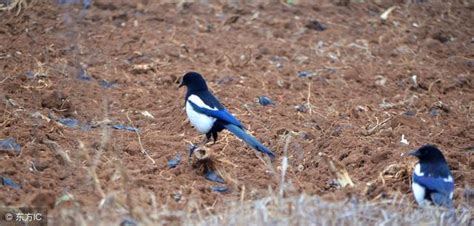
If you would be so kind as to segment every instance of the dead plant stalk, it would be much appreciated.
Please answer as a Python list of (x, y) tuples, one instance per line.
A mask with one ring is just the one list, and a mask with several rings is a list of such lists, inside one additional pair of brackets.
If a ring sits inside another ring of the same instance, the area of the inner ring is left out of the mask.
[[(138, 131), (136, 129), (135, 132), (137, 136), (139, 145), (141, 151), (152, 163), (154, 166), (156, 163), (156, 162), (149, 154), (143, 146), (141, 139), (141, 137)], [(133, 121), (130, 119), (129, 115), (129, 111), (127, 111), (126, 114), (127, 120), (128, 118), (129, 123), (133, 125)]]

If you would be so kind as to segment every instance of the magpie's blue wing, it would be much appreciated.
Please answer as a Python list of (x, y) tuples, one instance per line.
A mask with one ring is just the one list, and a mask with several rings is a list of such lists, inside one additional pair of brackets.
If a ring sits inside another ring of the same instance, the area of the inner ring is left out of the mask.
[(413, 181), (423, 186), (424, 187), (442, 194), (449, 195), (454, 189), (454, 183), (451, 181), (445, 181), (445, 179), (441, 177), (437, 177), (421, 176), (414, 174), (413, 177)]
[(196, 104), (189, 100), (188, 101), (196, 112), (207, 115), (208, 116), (219, 119), (220, 120), (237, 126), (243, 128), (243, 126), (239, 120), (238, 120), (230, 113), (225, 109), (215, 110), (200, 107)]

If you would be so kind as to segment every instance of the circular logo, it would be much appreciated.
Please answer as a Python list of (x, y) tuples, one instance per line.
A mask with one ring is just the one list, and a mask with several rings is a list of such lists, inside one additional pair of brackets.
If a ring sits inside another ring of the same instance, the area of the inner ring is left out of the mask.
[(11, 221), (15, 218), (14, 217), (12, 213), (6, 213), (5, 216), (5, 220), (7, 221)]

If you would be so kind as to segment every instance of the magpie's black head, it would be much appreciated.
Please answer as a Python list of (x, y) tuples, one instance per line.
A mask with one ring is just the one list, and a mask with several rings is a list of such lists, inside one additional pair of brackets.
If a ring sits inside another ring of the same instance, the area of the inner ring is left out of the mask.
[(421, 162), (440, 162), (445, 163), (446, 161), (442, 153), (441, 152), (436, 146), (432, 145), (424, 145), (418, 149), (410, 152), (407, 154), (417, 157), (420, 161)]
[(199, 90), (205, 90), (209, 89), (207, 87), (206, 82), (202, 76), (199, 73), (195, 72), (187, 72), (180, 80), (178, 88), (179, 87), (185, 86), (189, 89), (187, 90), (194, 90), (192, 91)]

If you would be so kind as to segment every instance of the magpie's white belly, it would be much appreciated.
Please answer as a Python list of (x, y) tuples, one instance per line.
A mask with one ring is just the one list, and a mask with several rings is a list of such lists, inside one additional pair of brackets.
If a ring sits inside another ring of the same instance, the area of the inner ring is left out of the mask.
[(415, 182), (413, 182), (412, 185), (412, 190), (415, 197), (415, 199), (420, 206), (422, 206), (424, 204), (425, 200), (425, 193), (426, 191), (424, 187)]
[[(419, 205), (423, 205), (425, 201), (425, 193), (426, 191), (424, 187), (413, 181), (412, 184), (412, 190), (416, 200)], [(415, 165), (414, 174), (418, 176), (422, 176), (425, 174), (421, 172), (421, 167), (419, 163), (418, 163)]]
[(193, 103), (194, 103), (200, 107), (204, 107), (209, 109), (213, 109), (204, 104), (204, 103), (199, 97), (195, 95), (192, 95), (188, 97), (188, 101), (186, 101), (186, 112), (191, 124), (195, 127), (197, 131), (203, 134), (205, 134), (209, 132), (214, 124), (216, 120), (215, 118), (196, 112), (193, 108), (189, 102), (190, 99)]

